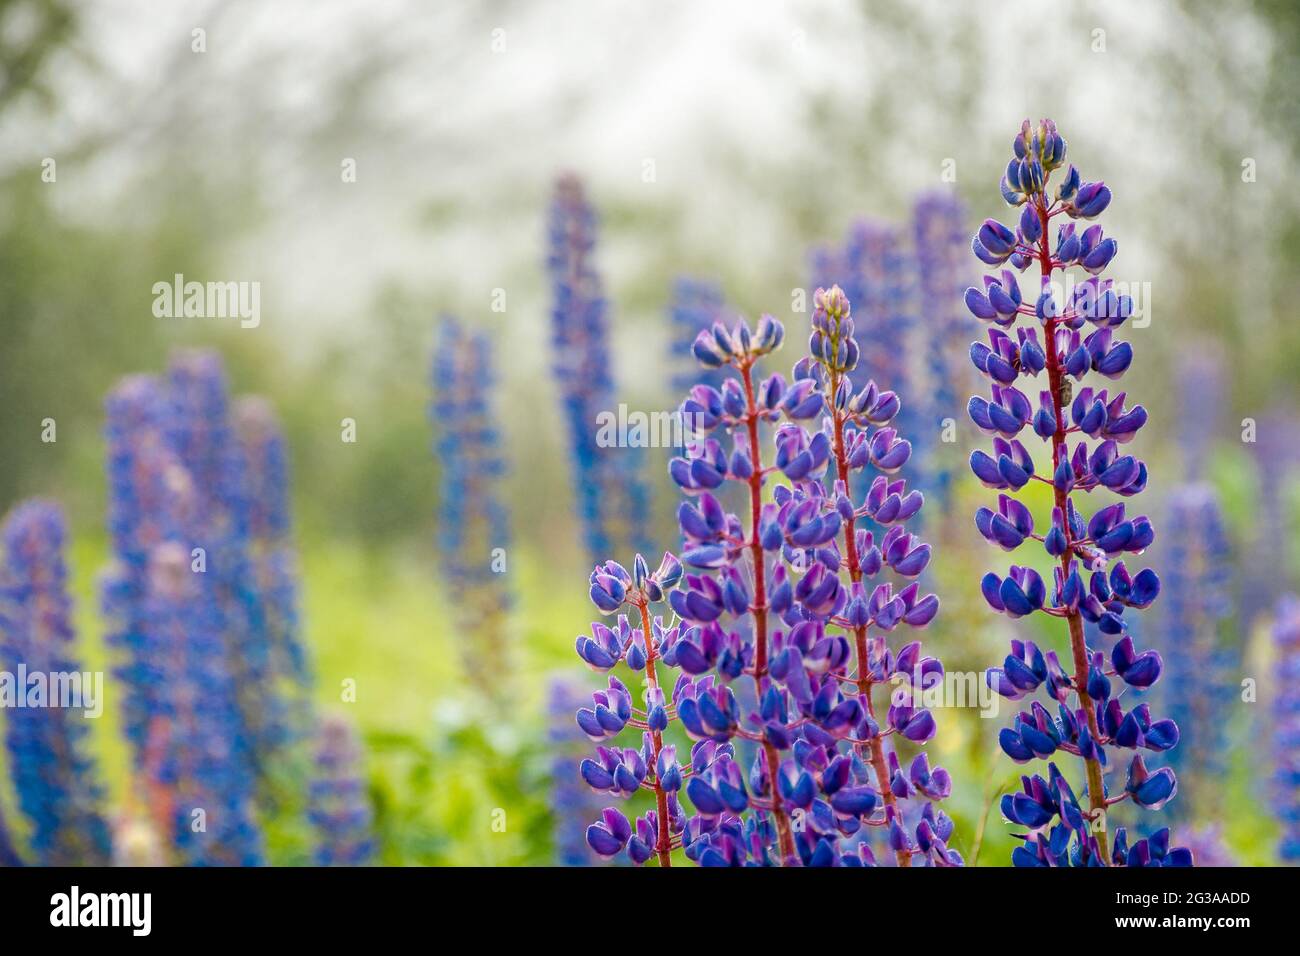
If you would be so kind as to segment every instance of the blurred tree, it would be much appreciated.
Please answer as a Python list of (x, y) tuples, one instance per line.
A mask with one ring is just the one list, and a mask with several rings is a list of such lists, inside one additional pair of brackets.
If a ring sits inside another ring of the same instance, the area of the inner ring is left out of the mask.
[(75, 34), (76, 20), (71, 4), (60, 0), (0, 0), (0, 112), (24, 92), (35, 91), (47, 104), (55, 98), (50, 88), (44, 84), (42, 74), (47, 63), (57, 51), (71, 42)]

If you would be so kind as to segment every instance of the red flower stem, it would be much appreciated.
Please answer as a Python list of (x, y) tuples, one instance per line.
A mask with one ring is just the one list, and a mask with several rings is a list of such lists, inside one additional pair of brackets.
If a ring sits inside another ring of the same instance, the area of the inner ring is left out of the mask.
[[(1048, 318), (1045, 329), (1049, 385), (1056, 425), (1052, 440), (1052, 457), (1053, 475), (1067, 451), (1065, 416), (1061, 394), (1064, 371), (1057, 351), (1055, 332), (1061, 318)], [(1094, 742), (1100, 745), (1101, 736), (1093, 700), (1087, 693), (1089, 665), (1081, 615), (1077, 609), (1067, 613), (1071, 650), (1075, 673), (1075, 687)], [(1101, 765), (1095, 758), (1085, 758), (1092, 821), (1103, 865), (1110, 865), (1105, 812), (1106, 802)], [(1062, 513), (1067, 546), (1060, 559), (1063, 574), (1068, 574), (1074, 550), (1073, 532), (1068, 519), (1069, 495), (1053, 482), (1055, 505)], [(1042, 234), (1039, 240), (1038, 255), (1042, 280), (1049, 282), (1053, 267), (1048, 240), (1049, 213), (1044, 202), (1038, 201), (1037, 208)]]
[[(831, 372), (829, 385), (834, 431), (834, 444), (837, 472), (847, 495), (849, 488), (849, 469), (844, 438), (845, 418), (834, 402), (841, 380), (840, 372)], [(877, 780), (879, 790), (885, 803), (887, 815), (897, 812), (896, 799), (890, 787), (882, 736), (876, 735), (865, 746), (858, 744), (859, 750), (865, 749)], [(872, 698), (872, 682), (868, 674), (867, 625), (853, 628), (856, 652), (859, 693), (864, 697), (868, 713), (875, 719), (875, 710)], [(844, 528), (846, 555), (851, 581), (856, 584), (861, 582), (863, 574), (857, 549), (855, 532), (856, 518), (849, 518)], [(901, 867), (910, 867), (912, 853), (908, 850), (896, 850), (896, 863)]]
[[(750, 502), (750, 523), (748, 545), (751, 551), (754, 577), (754, 596), (750, 611), (754, 619), (755, 649), (754, 678), (758, 694), (762, 694), (761, 685), (768, 669), (766, 576), (764, 555), (759, 535), (762, 501), (762, 486), (763, 474), (758, 426), (759, 416), (752, 380), (752, 360), (745, 360), (738, 365), (746, 397), (746, 424), (753, 467), (748, 481)], [(773, 815), (777, 826), (779, 847), (783, 865), (788, 865), (797, 858), (789, 819), (777, 790), (777, 775), (779, 771), (779, 756), (775, 746), (765, 738), (763, 744), (772, 790)]]
[[(662, 734), (658, 731), (651, 731), (654, 767), (653, 789), (655, 794), (658, 819), (658, 831), (655, 850), (661, 867), (671, 867), (671, 837), (669, 833), (669, 823), (667, 793), (663, 788), (658, 776), (659, 757), (663, 747)], [(658, 690), (659, 686), (655, 664), (657, 657), (652, 638), (652, 632), (647, 603), (643, 598), (638, 605), (641, 617), (643, 633), (647, 650), (646, 675), (651, 694)]]

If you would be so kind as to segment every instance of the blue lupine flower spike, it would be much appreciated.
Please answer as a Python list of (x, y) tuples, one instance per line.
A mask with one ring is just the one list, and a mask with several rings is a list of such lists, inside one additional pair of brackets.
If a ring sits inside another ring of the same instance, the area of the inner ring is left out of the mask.
[[(66, 531), (61, 509), (51, 501), (33, 500), (18, 505), (6, 518), (2, 527), (3, 553), (0, 565), (0, 667), (8, 676), (23, 675), (16, 691), (24, 696), (22, 703), (6, 712), (6, 740), (19, 808), (31, 823), (30, 847), (34, 861), (43, 866), (107, 865), (110, 858), (110, 835), (102, 810), (103, 793), (94, 761), (86, 752), (87, 715), (103, 708), (102, 684), (72, 660), (73, 631), (64, 550)], [(0, 856), (14, 858), (0, 820)]]
[[(1018, 763), (1065, 753), (1082, 759), (1087, 783), (1076, 792), (1053, 762), (1047, 778), (1025, 776), (1023, 792), (1003, 798), (1003, 816), (1023, 829), (1012, 861), (1017, 865), (1184, 865), (1192, 862), (1189, 850), (1168, 847), (1168, 829), (1129, 846), (1121, 828), (1110, 843), (1107, 808), (1124, 799), (1154, 811), (1172, 799), (1178, 787), (1172, 768), (1148, 769), (1142, 752), (1161, 754), (1176, 746), (1180, 730), (1173, 720), (1154, 718), (1148, 705), (1118, 693), (1116, 683), (1138, 690), (1153, 686), (1164, 668), (1158, 652), (1137, 650), (1128, 627), (1134, 613), (1151, 605), (1161, 586), (1152, 570), (1130, 571), (1125, 561), (1144, 552), (1156, 535), (1146, 515), (1132, 515), (1123, 501), (1081, 514), (1078, 494), (1102, 490), (1130, 499), (1147, 486), (1147, 467), (1127, 449), (1148, 418), (1143, 407), (1095, 381), (1076, 389), (1090, 374), (1117, 381), (1132, 362), (1132, 348), (1116, 337), (1134, 303), (1100, 276), (1119, 248), (1099, 225), (1083, 225), (1106, 209), (1112, 194), (1102, 182), (1084, 182), (1073, 166), (1065, 168), (1066, 142), (1049, 119), (1033, 127), (1027, 119), (1013, 142), (1013, 155), (1000, 185), (1003, 198), (1019, 212), (1014, 228), (992, 219), (984, 221), (972, 242), (973, 253), (985, 264), (1002, 269), (965, 293), (965, 303), (978, 320), (992, 324), (987, 345), (977, 342), (970, 351), (974, 365), (991, 383), (991, 399), (976, 395), (969, 403), (970, 418), (992, 441), (992, 453), (975, 450), (970, 466), (982, 483), (1001, 492), (997, 511), (981, 508), (975, 522), (980, 534), (1001, 550), (1013, 552), (1033, 537), (1057, 563), (1049, 582), (1031, 567), (1012, 565), (1006, 575), (985, 574), (980, 588), (992, 609), (1014, 618), (1042, 613), (1066, 621), (1071, 652), (1064, 668), (1053, 651), (1044, 656), (1034, 645), (1015, 641), (1004, 665), (988, 670), (988, 684), (1001, 695), (1019, 701), (1045, 687), (1059, 710), (1055, 716), (1036, 701), (1000, 734), (1001, 748)], [(1050, 527), (1036, 532), (1031, 514), (1013, 495), (1032, 481), (1051, 486), (1054, 502)], [(1065, 301), (1056, 301), (1051, 277), (1077, 265), (1089, 274)], [(1051, 449), (1051, 473), (1039, 473), (1025, 443), (1026, 427)], [(1107, 789), (1104, 775), (1114, 752), (1127, 763), (1126, 784)], [(1039, 266), (1039, 289), (1022, 290), (1016, 276), (1033, 265)], [(1086, 642), (1085, 624), (1096, 633), (1092, 647)], [(1063, 169), (1058, 187), (1051, 189), (1052, 174)]]

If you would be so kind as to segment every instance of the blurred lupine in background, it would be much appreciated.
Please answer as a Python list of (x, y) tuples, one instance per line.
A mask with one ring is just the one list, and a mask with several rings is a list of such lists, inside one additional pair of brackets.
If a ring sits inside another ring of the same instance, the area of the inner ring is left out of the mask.
[(1246, 626), (1269, 612), (1288, 589), (1294, 586), (1293, 576), (1291, 503), (1286, 496), (1289, 481), (1300, 461), (1300, 421), (1293, 410), (1276, 409), (1261, 417), (1256, 424), (1255, 442), (1251, 446), (1255, 457), (1258, 497), (1254, 506), (1259, 517), (1254, 521), (1255, 535), (1248, 548), (1255, 566), (1268, 572), (1242, 574), (1241, 607)]
[(102, 576), (102, 608), (108, 622), (107, 644), (117, 652), (119, 662), (113, 674), (123, 687), (120, 705), (137, 772), (144, 766), (147, 743), (155, 722), (163, 719), (163, 664), (166, 650), (146, 627), (145, 608), (150, 552), (168, 536), (179, 534), (174, 496), (189, 480), (168, 444), (165, 429), (168, 406), (159, 380), (145, 376), (133, 376), (123, 379), (105, 400), (106, 473), (108, 482), (108, 527), (114, 561)]
[(1281, 860), (1289, 864), (1300, 864), (1300, 598), (1288, 594), (1278, 603), (1273, 630), (1275, 661), (1273, 668), (1274, 696), (1272, 719), (1272, 742), (1276, 763), (1274, 778), (1275, 795), (1272, 801), (1283, 830), (1278, 850)]
[(1178, 381), (1177, 397), (1179, 403), (1176, 432), (1186, 482), (1193, 483), (1202, 479), (1214, 445), (1221, 436), (1221, 428), (1226, 401), (1223, 363), (1208, 344), (1200, 341), (1177, 359)]
[[(854, 222), (841, 247), (822, 247), (812, 252), (813, 289), (839, 286), (856, 306), (858, 318), (871, 333), (864, 341), (860, 358), (863, 373), (882, 387), (898, 394), (913, 394), (918, 369), (911, 360), (915, 317), (912, 311), (914, 287), (910, 249), (904, 244), (905, 230), (898, 226), (873, 219)], [(919, 417), (915, 405), (911, 403), (899, 411), (898, 428), (915, 442)], [(864, 483), (876, 477), (870, 466), (858, 478)], [(925, 476), (917, 475), (912, 484), (919, 485)], [(861, 493), (866, 485), (852, 490)]]
[[(150, 553), (149, 581), (145, 599), (145, 625), (155, 645), (163, 648), (164, 699), (161, 720), (150, 729), (161, 737), (159, 764), (149, 767), (150, 781), (160, 782), (168, 800), (162, 811), (179, 862), (191, 865), (258, 865), (263, 862), (263, 840), (254, 809), (258, 783), (239, 706), (239, 689), (231, 667), (216, 595), (207, 575), (193, 572), (189, 549), (177, 539), (158, 544)], [(193, 503), (192, 492), (180, 489), (176, 496)]]
[(315, 774), (310, 784), (308, 816), (317, 834), (315, 861), (319, 866), (362, 866), (371, 862), (374, 855), (373, 814), (362, 773), (360, 744), (351, 723), (340, 716), (329, 714), (321, 718), (315, 757)]
[(1229, 850), (1222, 831), (1222, 826), (1216, 822), (1197, 826), (1179, 828), (1176, 835), (1179, 844), (1187, 849), (1191, 854), (1197, 867), (1231, 867), (1239, 865), (1235, 855)]
[(1225, 641), (1222, 631), (1231, 614), (1229, 549), (1218, 499), (1213, 489), (1204, 483), (1177, 487), (1170, 493), (1163, 548), (1164, 567), (1161, 630), (1166, 669), (1163, 690), (1169, 714), (1180, 730), (1180, 745), (1169, 752), (1168, 760), (1182, 783), (1180, 799), (1171, 804), (1171, 814), (1179, 818), (1211, 814), (1227, 767), (1229, 721), (1240, 691), (1236, 673), (1241, 651)]
[(169, 437), (180, 461), (192, 478), (196, 509), (190, 530), (193, 547), (203, 547), (207, 585), (212, 589), (214, 622), (225, 643), (245, 730), (235, 738), (247, 751), (246, 759), (259, 779), (267, 773), (270, 761), (286, 739), (284, 706), (274, 692), (275, 678), (272, 667), (272, 646), (266, 611), (249, 554), (250, 495), (248, 470), (233, 425), (225, 371), (218, 353), (188, 349), (174, 354), (166, 375), (171, 409), (167, 422)]
[(956, 473), (955, 447), (947, 448), (941, 438), (947, 426), (960, 420), (963, 400), (974, 380), (962, 346), (968, 336), (968, 320), (959, 302), (974, 273), (967, 254), (967, 226), (965, 206), (954, 193), (935, 191), (920, 196), (913, 205), (912, 238), (916, 264), (916, 308), (920, 349), (928, 360), (927, 388), (917, 390), (916, 400), (921, 401), (917, 434), (924, 437), (924, 445), (917, 449), (919, 469), (923, 471), (930, 499), (947, 513), (952, 482)]
[(559, 388), (573, 468), (573, 487), (584, 537), (591, 559), (596, 562), (616, 548), (646, 548), (650, 503), (642, 472), (648, 457), (641, 448), (602, 447), (598, 440), (597, 415), (617, 412), (610, 339), (608, 304), (594, 260), (597, 220), (579, 179), (569, 173), (558, 180), (548, 219), (549, 252), (547, 262), (553, 297), (552, 320), (553, 368)]
[(596, 796), (575, 772), (575, 767), (587, 749), (587, 737), (574, 722), (574, 712), (584, 706), (589, 692), (577, 682), (563, 677), (556, 677), (550, 681), (547, 702), (550, 797), (549, 805), (553, 820), (554, 862), (562, 866), (588, 866), (600, 861), (587, 844), (585, 834), (590, 821), (600, 815), (601, 807)]
[(251, 748), (231, 667), (233, 651), (226, 644), (216, 588), (209, 577), (201, 539), (200, 498), (175, 446), (174, 408), (165, 385), (153, 378), (134, 376), (123, 381), (108, 398), (106, 431), (109, 478), (109, 523), (115, 560), (104, 575), (103, 608), (115, 627), (108, 640), (126, 656), (118, 674), (126, 686), (124, 705), (138, 784), (145, 793), (151, 817), (179, 863), (240, 864), (261, 862), (261, 839), (251, 815), (257, 777), (251, 761)]
[[(863, 337), (860, 358), (862, 374), (897, 394), (911, 394), (918, 382), (918, 369), (912, 360), (916, 323), (916, 276), (911, 248), (903, 227), (875, 220), (855, 221), (842, 246), (813, 250), (813, 289), (839, 286), (855, 309), (857, 319), (869, 333)], [(899, 428), (912, 436), (920, 414), (914, 405), (899, 412)]]
[(292, 543), (289, 498), (288, 453), (282, 427), (272, 405), (261, 397), (246, 396), (236, 400), (233, 409), (235, 431), (247, 477), (249, 557), (255, 590), (261, 601), (261, 618), (267, 635), (270, 680), (273, 690), (262, 706), (276, 711), (267, 723), (283, 735), (276, 742), (283, 744), (306, 733), (311, 716), (308, 694), (312, 682), (310, 662), (301, 638), (297, 550)]
[(457, 606), (464, 635), (460, 643), (464, 664), (471, 680), (493, 700), (501, 697), (507, 661), (507, 619), (511, 598), (506, 576), (510, 529), (501, 487), (506, 468), (494, 402), (496, 387), (491, 340), (485, 332), (468, 332), (453, 317), (442, 318), (433, 363), (433, 398), (429, 414), (435, 430), (434, 453), (440, 469), (439, 523), (437, 541), (442, 571)]
[[(1172, 817), (1188, 821), (1208, 817), (1213, 811), (1222, 775), (1227, 772), (1228, 724), (1240, 689), (1235, 674), (1241, 659), (1241, 647), (1226, 636), (1233, 609), (1229, 543), (1217, 491), (1202, 478), (1218, 435), (1225, 405), (1223, 364), (1205, 343), (1195, 343), (1178, 358), (1179, 403), (1176, 432), (1186, 481), (1169, 492), (1163, 555), (1163, 599), (1159, 614), (1161, 642), (1166, 669), (1162, 696), (1180, 732), (1180, 746), (1170, 751), (1168, 759), (1181, 783), (1181, 798), (1169, 805)], [(1228, 855), (1221, 845), (1215, 851), (1216, 833), (1199, 833), (1201, 845), (1219, 859)]]
[[(730, 372), (721, 389), (699, 384), (681, 408), (694, 433), (684, 456), (673, 460), (670, 475), (687, 496), (677, 515), (685, 539), (681, 562), (668, 553), (653, 575), (639, 554), (630, 573), (612, 560), (596, 567), (590, 579), (592, 601), (605, 614), (621, 613), (614, 628), (597, 622), (577, 643), (578, 655), (592, 668), (606, 673), (621, 661), (647, 676), (642, 708), (635, 706), (628, 687), (615, 676), (577, 716), (583, 731), (602, 746), (579, 769), (592, 789), (627, 799), (641, 789), (653, 791), (656, 808), (631, 822), (613, 806), (588, 831), (588, 843), (600, 854), (669, 865), (674, 848), (701, 865), (863, 865), (877, 862), (864, 828), (881, 827), (896, 862), (959, 865), (962, 858), (947, 846), (953, 823), (934, 805), (952, 790), (949, 775), (918, 751), (904, 772), (891, 743), (902, 736), (912, 746), (933, 738), (936, 722), (916, 695), (942, 681), (942, 666), (913, 641), (894, 653), (885, 637), (899, 625), (925, 626), (938, 611), (938, 600), (911, 583), (896, 591), (891, 578), (914, 579), (929, 561), (930, 550), (901, 527), (921, 508), (922, 496), (891, 476), (905, 464), (911, 449), (888, 424), (900, 410), (897, 396), (868, 382), (857, 391), (849, 377), (859, 357), (848, 300), (838, 288), (817, 291), (809, 357), (799, 360), (790, 387), (781, 375), (757, 376), (757, 362), (783, 344), (784, 328), (767, 314), (752, 333), (742, 319), (730, 330), (720, 323), (698, 335), (693, 351), (702, 364)], [(715, 494), (730, 481), (749, 492), (745, 515), (727, 514)], [(686, 769), (664, 736), (675, 721), (694, 742)], [(849, 492), (850, 474), (871, 465), (881, 473), (859, 503)], [(628, 726), (643, 731), (641, 748), (607, 746)], [(668, 627), (650, 608), (667, 602), (681, 622)], [(925, 805), (906, 820), (899, 801), (920, 795)], [(873, 691), (892, 687), (882, 726)], [(786, 480), (765, 503), (763, 485), (779, 472)], [(880, 540), (855, 522), (867, 518), (888, 529)], [(739, 765), (736, 740), (754, 753), (747, 773)], [(662, 666), (681, 670), (670, 696)], [(768, 439), (776, 445), (769, 465), (762, 454)], [(678, 801), (684, 787), (694, 816)]]
[(150, 818), (176, 862), (248, 865), (264, 860), (257, 804), (270, 799), (266, 778), (307, 728), (309, 669), (299, 635), (296, 561), (289, 534), (286, 451), (273, 412), (257, 399), (242, 400), (232, 412), (220, 361), (214, 353), (178, 353), (165, 381), (140, 375), (124, 379), (106, 401), (110, 534), (115, 558), (103, 577), (103, 605), (112, 626), (107, 640), (122, 659), (116, 674), (124, 686), (122, 707), (133, 756), (134, 778)]
[(701, 383), (719, 387), (725, 377), (720, 370), (701, 369), (694, 357), (692, 349), (697, 335), (725, 318), (725, 298), (721, 289), (716, 283), (695, 277), (681, 276), (674, 281), (669, 313), (671, 334), (669, 354), (672, 369), (671, 386), (675, 394), (683, 393), (696, 384)]
[[(103, 795), (95, 762), (86, 752), (88, 703), (103, 711), (102, 681), (97, 689), (91, 673), (81, 671), (72, 657), (73, 632), (64, 553), (66, 533), (63, 516), (57, 504), (37, 499), (17, 505), (2, 526), (3, 563), (0, 567), (0, 667), (8, 677), (6, 740), (19, 808), (29, 821), (31, 861), (44, 866), (105, 865), (111, 856), (109, 830), (102, 813)], [(16, 859), (0, 821), (0, 862)], [(79, 688), (79, 700), (69, 696)]]
[[(1137, 689), (1151, 687), (1164, 666), (1156, 651), (1138, 652), (1126, 627), (1124, 611), (1148, 608), (1161, 588), (1150, 568), (1131, 574), (1122, 560), (1107, 565), (1122, 553), (1141, 554), (1155, 538), (1147, 517), (1126, 518), (1124, 503), (1105, 505), (1085, 520), (1071, 494), (1104, 489), (1126, 498), (1140, 493), (1147, 484), (1146, 464), (1120, 450), (1147, 421), (1143, 406), (1126, 407), (1126, 395), (1088, 386), (1072, 390), (1090, 372), (1117, 380), (1132, 363), (1132, 348), (1113, 334), (1132, 312), (1132, 301), (1099, 277), (1115, 255), (1118, 244), (1096, 225), (1078, 231), (1076, 220), (1092, 220), (1108, 206), (1112, 194), (1102, 182), (1085, 182), (1071, 165), (1052, 199), (1047, 192), (1051, 174), (1064, 165), (1066, 143), (1049, 119), (1034, 127), (1024, 121), (1000, 188), (1007, 204), (1022, 210), (1016, 230), (987, 219), (972, 242), (975, 255), (988, 266), (1040, 267), (1040, 286), (1024, 302), (1015, 272), (1005, 269), (965, 292), (966, 305), (979, 320), (992, 323), (988, 345), (973, 343), (970, 358), (992, 385), (992, 402), (976, 395), (969, 402), (970, 418), (993, 442), (993, 456), (979, 449), (971, 456), (971, 469), (986, 487), (1015, 493), (1034, 481), (1052, 486), (1054, 501), (1050, 525), (1039, 535), (1030, 509), (1014, 496), (1000, 493), (997, 511), (981, 507), (975, 518), (979, 532), (1002, 551), (1013, 551), (1031, 537), (1057, 562), (1050, 591), (1034, 567), (1013, 565), (1006, 577), (989, 572), (980, 585), (989, 606), (1015, 620), (1037, 612), (1066, 620), (1070, 658), (1064, 668), (1054, 651), (1042, 652), (1033, 642), (1015, 639), (1003, 666), (988, 670), (989, 685), (1007, 699), (1022, 700), (1044, 685), (1059, 709), (1056, 718), (1037, 700), (1000, 734), (1001, 748), (1018, 763), (1047, 758), (1059, 751), (1081, 757), (1087, 770), (1082, 803), (1054, 762), (1047, 778), (1023, 776), (1023, 792), (1002, 797), (1003, 817), (1025, 828), (1012, 859), (1016, 865), (1191, 865), (1191, 852), (1170, 846), (1167, 828), (1129, 846), (1124, 828), (1117, 828), (1112, 847), (1106, 825), (1108, 807), (1125, 799), (1155, 811), (1176, 794), (1174, 770), (1149, 771), (1141, 754), (1130, 757), (1124, 789), (1112, 796), (1104, 784), (1109, 747), (1163, 753), (1179, 742), (1175, 721), (1153, 718), (1145, 702), (1125, 712), (1110, 678)], [(1033, 431), (1051, 447), (1051, 477), (1037, 475), (1031, 454), (1017, 436), (1032, 422)], [(1051, 277), (1076, 265), (1088, 273), (1064, 303), (1057, 303)], [(1020, 376), (1036, 379), (1046, 369), (1049, 387), (1039, 392), (1038, 409), (1014, 384)], [(1116, 639), (1109, 655), (1085, 643), (1084, 620), (1097, 624), (1098, 634)], [(1008, 333), (1022, 314), (1043, 327), (1043, 344), (1034, 325)], [(1050, 245), (1050, 220), (1063, 214), (1072, 220), (1058, 227), (1055, 246)], [(1083, 436), (1070, 451), (1069, 436)], [(1100, 442), (1090, 453), (1086, 437)], [(1082, 338), (1086, 323), (1095, 329)]]
[(947, 191), (922, 194), (914, 203), (912, 219), (906, 228), (874, 220), (856, 221), (841, 247), (821, 247), (812, 252), (813, 287), (841, 286), (855, 307), (857, 316), (868, 333), (861, 345), (862, 372), (884, 387), (913, 397), (900, 413), (898, 427), (912, 438), (917, 487), (946, 509), (955, 464), (953, 450), (944, 448), (941, 440), (947, 421), (954, 426), (960, 413), (960, 395), (972, 378), (961, 343), (967, 321), (960, 308), (960, 297), (972, 274), (966, 254), (965, 211), (960, 199)]

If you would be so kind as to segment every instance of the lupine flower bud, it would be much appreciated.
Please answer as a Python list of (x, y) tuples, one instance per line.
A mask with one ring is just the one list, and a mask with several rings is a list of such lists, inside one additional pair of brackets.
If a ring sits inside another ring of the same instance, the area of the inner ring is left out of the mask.
[(1111, 197), (1109, 189), (1101, 182), (1080, 184), (1067, 207), (1071, 215), (1077, 218), (1092, 219), (1104, 211), (1109, 204)]

